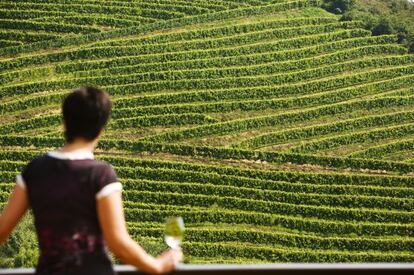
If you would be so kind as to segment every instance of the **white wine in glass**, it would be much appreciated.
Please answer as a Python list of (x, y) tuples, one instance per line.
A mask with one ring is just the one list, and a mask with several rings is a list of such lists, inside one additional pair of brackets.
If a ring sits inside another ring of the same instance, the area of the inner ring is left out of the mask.
[(166, 220), (165, 234), (165, 241), (168, 246), (172, 249), (176, 249), (179, 248), (183, 239), (185, 230), (184, 223), (182, 217), (171, 217)]

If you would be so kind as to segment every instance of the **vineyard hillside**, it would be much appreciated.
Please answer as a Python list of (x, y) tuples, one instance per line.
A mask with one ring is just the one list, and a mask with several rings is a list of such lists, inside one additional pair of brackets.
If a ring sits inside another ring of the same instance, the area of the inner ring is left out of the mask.
[[(60, 110), (62, 98), (71, 90), (82, 85), (96, 85), (104, 88), (112, 97), (114, 106), (111, 120), (97, 148), (96, 157), (111, 163), (124, 187), (123, 196), (128, 228), (133, 237), (154, 255), (164, 249), (163, 232), (165, 217), (178, 214), (184, 218), (187, 230), (183, 248), (188, 263), (328, 262), (414, 262), (414, 56), (397, 43), (397, 35), (372, 35), (360, 21), (341, 21), (339, 16), (323, 10), (319, 1), (303, 0), (2, 0), (0, 5), (0, 207), (6, 202), (17, 175), (29, 160), (64, 144)], [(0, 266), (31, 265), (12, 255), (3, 257), (0, 251)], [(32, 258), (36, 253), (36, 240), (33, 235), (25, 252)]]

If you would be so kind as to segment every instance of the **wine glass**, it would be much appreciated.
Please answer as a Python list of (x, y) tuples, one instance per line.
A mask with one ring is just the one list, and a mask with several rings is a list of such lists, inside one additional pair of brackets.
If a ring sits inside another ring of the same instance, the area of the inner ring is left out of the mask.
[(182, 217), (169, 217), (166, 222), (165, 233), (165, 241), (168, 246), (172, 249), (176, 249), (179, 248), (183, 238), (185, 229), (184, 224)]

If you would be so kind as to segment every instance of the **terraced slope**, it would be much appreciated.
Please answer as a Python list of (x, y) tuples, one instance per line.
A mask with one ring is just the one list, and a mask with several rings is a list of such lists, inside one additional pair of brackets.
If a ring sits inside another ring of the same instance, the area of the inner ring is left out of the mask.
[(414, 259), (413, 103), (414, 57), (396, 43), (396, 36), (372, 36), (356, 22), (339, 22), (336, 17), (321, 10), (311, 1), (284, 1), (215, 12), (102, 33), (77, 37), (76, 41), (68, 37), (33, 44), (29, 46), (3, 48), (0, 60), (0, 145), (1, 202), (6, 200), (15, 176), (31, 157), (63, 144), (59, 103), (68, 90), (86, 84), (101, 85), (112, 95), (115, 104), (112, 119), (99, 146), (97, 157), (111, 162), (123, 182), (126, 213), (131, 234), (153, 252), (162, 249), (162, 228), (165, 216), (182, 215), (189, 229), (184, 248), (190, 262), (410, 262)]
[[(184, 0), (151, 0), (130, 0), (126, 1), (112, 0), (99, 1), (95, 0), (61, 0), (57, 1), (47, 0), (22, 0), (14, 1), (5, 0), (0, 3), (0, 47), (16, 46), (32, 42), (54, 39), (64, 36), (75, 36), (79, 34), (86, 34), (102, 32), (130, 27), (137, 27), (144, 24), (166, 21), (172, 19), (211, 13), (233, 9), (266, 5), (268, 1), (264, 0), (244, 0), (240, 1), (220, 0), (205, 1), (199, 0), (194, 1)], [(283, 2), (284, 0), (274, 1)]]

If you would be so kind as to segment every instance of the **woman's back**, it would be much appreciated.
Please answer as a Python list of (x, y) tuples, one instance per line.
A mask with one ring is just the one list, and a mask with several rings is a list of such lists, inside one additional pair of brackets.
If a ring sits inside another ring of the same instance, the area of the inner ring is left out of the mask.
[(29, 208), (33, 209), (34, 219), (39, 243), (40, 255), (37, 267), (37, 274), (96, 274), (105, 275), (114, 274), (111, 262), (107, 254), (104, 239), (113, 253), (125, 263), (133, 265), (144, 271), (154, 273), (163, 273), (173, 270), (182, 257), (181, 249), (169, 250), (155, 258), (149, 254), (129, 236), (122, 204), (121, 186), (112, 167), (104, 162), (95, 160), (92, 153), (96, 146), (110, 115), (112, 105), (108, 94), (96, 87), (80, 87), (65, 97), (62, 106), (65, 142), (64, 146), (57, 151), (47, 153), (32, 160), (16, 178), (17, 184), (0, 216), (0, 246), (5, 241)]
[[(121, 186), (112, 167), (107, 163), (95, 160), (91, 152), (81, 151), (67, 153), (55, 151), (41, 156), (31, 161), (17, 180), (27, 188), (29, 204), (32, 208), (39, 242), (40, 254), (37, 270), (39, 274), (46, 273), (46, 274), (66, 272), (72, 274), (98, 274), (114, 274), (107, 254), (97, 214), (96, 199), (110, 193), (115, 190), (120, 190)], [(89, 270), (94, 266), (100, 270)], [(88, 267), (88, 271), (84, 269)]]

